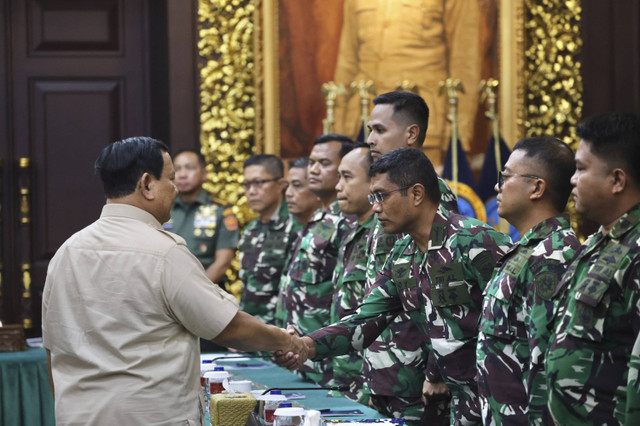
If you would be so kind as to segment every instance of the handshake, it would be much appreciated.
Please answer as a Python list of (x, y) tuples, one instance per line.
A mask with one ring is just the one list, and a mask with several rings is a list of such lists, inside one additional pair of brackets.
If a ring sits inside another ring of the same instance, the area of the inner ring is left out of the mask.
[(290, 370), (298, 369), (307, 359), (312, 358), (316, 355), (316, 351), (314, 342), (310, 337), (306, 336), (301, 337), (291, 325), (289, 325), (286, 330), (282, 329), (282, 331), (288, 335), (288, 344), (285, 349), (273, 351), (273, 355), (276, 363), (281, 366)]

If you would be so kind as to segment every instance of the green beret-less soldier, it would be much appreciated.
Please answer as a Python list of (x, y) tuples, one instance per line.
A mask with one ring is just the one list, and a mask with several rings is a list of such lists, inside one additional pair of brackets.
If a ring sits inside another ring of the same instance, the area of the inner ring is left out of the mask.
[[(334, 286), (332, 278), (337, 262), (339, 246), (349, 229), (354, 218), (344, 216), (340, 210), (336, 197), (337, 171), (342, 157), (353, 148), (353, 142), (345, 136), (328, 134), (317, 137), (309, 158), (308, 175), (309, 189), (320, 198), (322, 205), (305, 228), (300, 239), (295, 243), (289, 268), (283, 274), (280, 285), (280, 295), (285, 325), (292, 324), (300, 333), (307, 333), (330, 323), (330, 309)], [(329, 384), (333, 379), (331, 360), (314, 363), (309, 361), (298, 371), (303, 377), (320, 384)]]
[(243, 284), (240, 305), (244, 311), (270, 324), (275, 324), (276, 305), (279, 289), (279, 284), (286, 259), (290, 254), (292, 245), (298, 235), (298, 231), (302, 228), (289, 214), (283, 193), (287, 185), (283, 176), (284, 170), (282, 162), (278, 157), (268, 154), (260, 154), (252, 156), (245, 161), (243, 186), (249, 207), (260, 215), (245, 227), (239, 241), (240, 275)]
[(192, 150), (185, 150), (177, 153), (174, 159), (174, 165), (176, 173), (175, 183), (179, 190), (179, 194), (174, 203), (171, 210), (171, 220), (164, 224), (164, 228), (179, 235), (185, 239), (189, 251), (201, 262), (209, 278), (216, 283), (224, 282), (226, 272), (234, 258), (239, 236), (238, 222), (231, 208), (214, 202), (211, 196), (201, 187), (206, 179), (205, 159), (199, 152)]
[[(360, 143), (342, 159), (338, 169), (339, 179), (336, 189), (338, 202), (342, 213), (356, 215), (356, 220), (340, 245), (337, 264), (333, 275), (334, 287), (330, 322), (335, 322), (355, 311), (364, 297), (366, 281), (367, 245), (373, 223), (372, 209), (367, 197), (369, 190), (369, 178), (368, 173), (371, 162), (370, 150), (368, 144)], [(333, 373), (337, 384), (348, 386), (348, 390), (343, 393), (348, 398), (364, 404), (369, 403), (369, 395), (364, 389), (363, 361), (361, 351), (333, 357)]]
[(479, 391), (484, 424), (552, 424), (546, 408), (547, 395), (544, 374), (544, 357), (550, 337), (549, 327), (557, 301), (552, 295), (580, 243), (570, 226), (568, 214), (562, 214), (571, 191), (570, 177), (575, 169), (574, 154), (566, 144), (552, 137), (525, 138), (515, 145), (495, 188), (498, 193), (498, 214), (516, 227), (522, 237), (497, 264), (495, 272), (485, 291), (477, 352)]
[[(429, 375), (430, 385), (443, 387), (436, 366), (432, 363), (427, 367), (428, 354), (424, 349), (422, 334), (407, 313), (402, 312), (396, 317), (393, 322), (364, 352), (364, 373), (371, 396), (371, 402), (378, 411), (392, 417), (403, 418), (408, 422), (422, 422), (448, 424), (448, 407), (446, 401), (436, 403), (432, 401), (425, 413), (422, 395), (426, 369)], [(368, 125), (370, 132), (368, 140), (374, 160), (396, 148), (405, 147), (418, 149), (423, 145), (429, 121), (429, 109), (422, 97), (410, 92), (396, 91), (382, 94), (374, 99), (374, 105)], [(377, 218), (368, 247), (369, 259), (367, 267), (367, 289), (373, 288), (376, 277), (390, 254), (395, 243), (402, 235), (385, 234), (382, 226)], [(444, 180), (438, 178), (442, 205), (448, 211), (458, 213), (456, 196)], [(439, 389), (434, 387), (434, 393)]]
[(555, 326), (547, 356), (546, 379), (549, 390), (549, 408), (554, 420), (559, 424), (640, 424), (640, 382), (638, 378), (638, 360), (640, 353), (640, 169), (640, 118), (632, 114), (608, 113), (589, 118), (578, 125), (576, 133), (581, 139), (576, 154), (576, 171), (571, 179), (577, 212), (601, 226), (581, 247), (556, 291), (561, 300), (555, 319)]
[[(429, 160), (420, 151), (402, 148), (383, 155), (370, 168), (372, 179), (370, 187), (374, 210), (387, 233), (408, 233), (395, 246), (374, 287), (356, 313), (335, 324), (316, 331), (303, 338), (309, 346), (309, 353), (312, 358), (317, 359), (367, 347), (388, 325), (399, 312), (406, 311), (418, 326), (452, 395), (451, 423), (480, 423), (480, 413), (476, 384), (475, 351), (479, 317), (483, 290), (497, 260), (505, 253), (510, 243), (509, 238), (480, 221), (450, 213), (440, 206), (440, 196), (435, 172)], [(290, 369), (300, 363), (291, 359), (287, 353), (278, 357), (278, 362)]]

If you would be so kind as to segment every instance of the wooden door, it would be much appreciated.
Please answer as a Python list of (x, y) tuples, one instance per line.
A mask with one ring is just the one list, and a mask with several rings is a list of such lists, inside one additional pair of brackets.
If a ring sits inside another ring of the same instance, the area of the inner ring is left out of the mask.
[(72, 234), (97, 219), (104, 201), (100, 180), (94, 175), (93, 164), (101, 149), (109, 143), (124, 137), (150, 134), (148, 7), (149, 0), (5, 0), (0, 11), (4, 31), (0, 35), (0, 56), (2, 63), (0, 74), (0, 98), (3, 103), (0, 118), (1, 156), (3, 160), (1, 253), (3, 266), (0, 299), (0, 318), (6, 322), (23, 323), (31, 335), (39, 335), (41, 294), (48, 262), (59, 246)]

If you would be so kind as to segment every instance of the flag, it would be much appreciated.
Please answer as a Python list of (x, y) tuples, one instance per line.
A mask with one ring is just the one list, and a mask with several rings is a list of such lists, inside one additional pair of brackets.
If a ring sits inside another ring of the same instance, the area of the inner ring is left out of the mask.
[(504, 140), (500, 136), (498, 142), (498, 150), (500, 158), (496, 158), (496, 147), (495, 138), (493, 135), (489, 142), (486, 150), (485, 157), (480, 176), (479, 183), (478, 194), (484, 203), (487, 217), (487, 223), (496, 229), (502, 232), (508, 233), (514, 242), (520, 238), (519, 232), (510, 223), (506, 229), (507, 222), (503, 220), (503, 225), (501, 226), (499, 217), (497, 211), (497, 207), (495, 186), (498, 178), (498, 171), (503, 170), (504, 166), (509, 158), (511, 151), (507, 146)]
[[(463, 215), (476, 218), (486, 222), (486, 213), (482, 201), (477, 194), (477, 184), (459, 138), (456, 138), (457, 155), (457, 160), (454, 165), (454, 147), (452, 138), (450, 142), (446, 157), (442, 174), (442, 178), (446, 179), (453, 190), (457, 197), (459, 211)], [(453, 181), (457, 173), (457, 186)]]

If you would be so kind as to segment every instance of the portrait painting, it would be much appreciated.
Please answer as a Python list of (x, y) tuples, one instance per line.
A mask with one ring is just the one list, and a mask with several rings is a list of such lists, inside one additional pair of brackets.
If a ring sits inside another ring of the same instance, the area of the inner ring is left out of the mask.
[(278, 123), (274, 142), (282, 158), (298, 158), (309, 154), (315, 138), (323, 133), (323, 120), (326, 116), (326, 103), (321, 91), (323, 83), (332, 81), (345, 87), (346, 94), (337, 96), (331, 132), (345, 134), (353, 138), (363, 138), (363, 114), (367, 114), (372, 105), (370, 99), (363, 110), (360, 94), (349, 89), (353, 82), (371, 82), (377, 94), (399, 89), (415, 91), (425, 99), (431, 110), (425, 152), (436, 159), (445, 154), (451, 129), (448, 120), (449, 102), (446, 96), (440, 94), (439, 82), (448, 78), (462, 80), (464, 91), (458, 94), (458, 120), (461, 140), (468, 154), (484, 152), (490, 135), (490, 125), (484, 117), (485, 107), (481, 104), (478, 90), (481, 79), (499, 78), (498, 43), (498, 0), (273, 0), (277, 9), (277, 22), (274, 21), (277, 47), (277, 73), (274, 105), (277, 110)]

